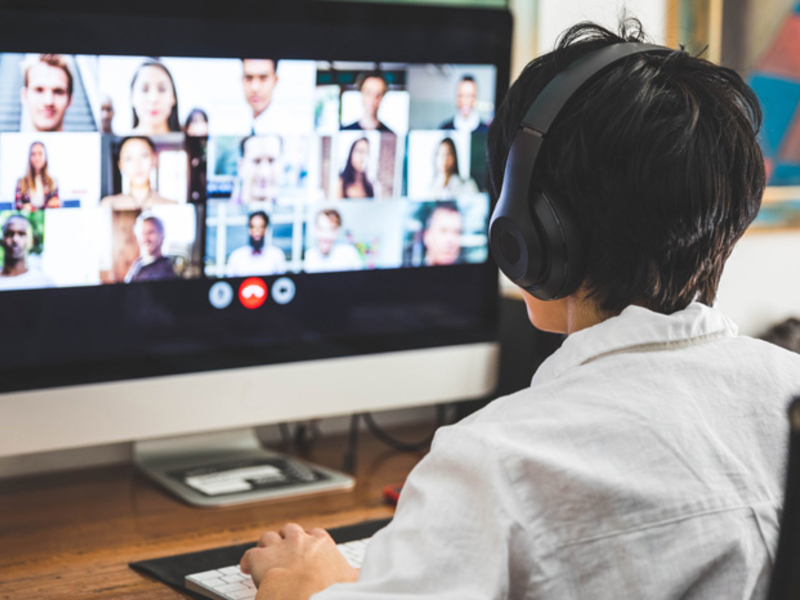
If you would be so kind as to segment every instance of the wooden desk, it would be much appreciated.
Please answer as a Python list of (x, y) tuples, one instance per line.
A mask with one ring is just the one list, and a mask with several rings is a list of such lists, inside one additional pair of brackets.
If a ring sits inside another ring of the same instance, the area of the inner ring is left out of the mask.
[[(190, 507), (162, 491), (127, 465), (0, 482), (0, 599), (119, 599), (160, 600), (186, 598), (183, 594), (126, 567), (129, 562), (257, 540), (262, 531), (276, 528), (291, 520), (305, 527), (332, 528), (371, 519), (391, 517), (394, 509), (382, 501), (383, 486), (402, 481), (425, 453), (400, 453), (386, 448), (366, 433), (360, 434), (355, 490), (214, 509)], [(345, 448), (344, 437), (318, 440), (303, 456), (316, 463), (339, 469)], [(420, 434), (409, 433), (410, 439)]]

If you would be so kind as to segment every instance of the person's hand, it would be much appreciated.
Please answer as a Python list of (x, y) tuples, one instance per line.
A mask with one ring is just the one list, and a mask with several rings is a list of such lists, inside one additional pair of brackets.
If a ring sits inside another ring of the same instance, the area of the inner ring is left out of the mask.
[(287, 524), (277, 532), (267, 532), (262, 535), (256, 548), (249, 549), (241, 559), (240, 567), (243, 572), (252, 576), (258, 590), (257, 600), (275, 599), (305, 599), (335, 583), (355, 582), (360, 571), (350, 566), (328, 533), (322, 529), (313, 529), (307, 532), (297, 524)]

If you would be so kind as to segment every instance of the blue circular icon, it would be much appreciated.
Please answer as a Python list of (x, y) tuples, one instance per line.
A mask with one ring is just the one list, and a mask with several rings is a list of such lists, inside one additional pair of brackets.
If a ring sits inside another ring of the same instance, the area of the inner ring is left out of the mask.
[(224, 281), (220, 281), (211, 286), (209, 293), (209, 301), (212, 306), (218, 309), (223, 309), (228, 307), (231, 303), (234, 297), (234, 293), (231, 285)]
[(296, 291), (296, 287), (294, 283), (291, 279), (284, 277), (280, 277), (272, 284), (272, 297), (276, 303), (283, 305), (287, 304), (294, 299)]

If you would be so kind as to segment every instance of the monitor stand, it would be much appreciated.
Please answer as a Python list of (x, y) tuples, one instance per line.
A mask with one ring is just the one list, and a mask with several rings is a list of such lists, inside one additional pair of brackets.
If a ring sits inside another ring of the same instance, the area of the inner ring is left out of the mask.
[(222, 506), (331, 490), (350, 490), (355, 484), (353, 477), (263, 448), (252, 427), (221, 432), (133, 442), (133, 460), (137, 467), (146, 475), (188, 503), (199, 506)]

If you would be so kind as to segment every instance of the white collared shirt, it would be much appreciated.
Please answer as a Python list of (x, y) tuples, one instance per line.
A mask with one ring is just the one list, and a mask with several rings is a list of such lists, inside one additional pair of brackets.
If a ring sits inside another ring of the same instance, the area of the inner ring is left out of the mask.
[(513, 598), (548, 599), (740, 599), (764, 597), (777, 542), (787, 446), (786, 406), (793, 394), (800, 394), (800, 356), (761, 341), (738, 336), (736, 326), (717, 311), (696, 303), (670, 316), (658, 314), (639, 307), (629, 307), (616, 317), (572, 335), (538, 370), (530, 388), (497, 400), (460, 423), (438, 431), (432, 450), (409, 475), (392, 524), (371, 539), (357, 584), (339, 584), (315, 596), (318, 600), (428, 598), (461, 600)]
[(255, 251), (250, 245), (241, 247), (233, 251), (229, 257), (226, 266), (226, 273), (228, 277), (282, 274), (286, 272), (286, 262), (284, 252), (275, 246), (265, 244), (260, 251)]
[(465, 118), (460, 112), (456, 112), (453, 120), (454, 128), (458, 131), (473, 132), (480, 124), (480, 116), (478, 111), (474, 110)]

